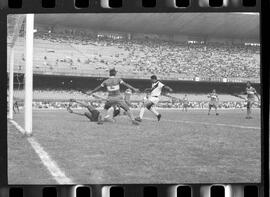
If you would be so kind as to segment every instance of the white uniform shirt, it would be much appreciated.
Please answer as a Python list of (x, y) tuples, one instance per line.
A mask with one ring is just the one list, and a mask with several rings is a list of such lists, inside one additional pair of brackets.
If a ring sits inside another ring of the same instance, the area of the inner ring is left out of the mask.
[(153, 82), (152, 87), (151, 96), (154, 97), (159, 97), (161, 95), (162, 89), (164, 86), (164, 84), (159, 81), (158, 81), (154, 83)]

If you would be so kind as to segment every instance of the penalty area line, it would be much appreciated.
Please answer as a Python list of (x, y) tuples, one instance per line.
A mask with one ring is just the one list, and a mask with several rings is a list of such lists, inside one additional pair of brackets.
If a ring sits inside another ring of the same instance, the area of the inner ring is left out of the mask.
[[(187, 121), (175, 120), (161, 119), (161, 121), (163, 121), (177, 123), (194, 124), (206, 125), (213, 126), (231, 127), (233, 128), (248, 129), (252, 129), (259, 130), (262, 128), (256, 127), (247, 126), (237, 125), (227, 124), (215, 123), (217, 124), (213, 123), (200, 122), (192, 121)], [(155, 120), (157, 119), (148, 118), (144, 118), (142, 119), (151, 120)]]
[[(44, 149), (38, 142), (34, 137), (28, 137), (27, 139), (36, 153), (39, 157), (43, 164), (45, 166), (56, 181), (59, 184), (71, 184), (74, 182), (69, 178), (67, 177), (63, 171), (59, 168), (57, 164), (49, 155)], [(9, 120), (11, 124), (12, 124), (23, 134), (25, 134), (25, 130), (17, 123), (13, 120)]]

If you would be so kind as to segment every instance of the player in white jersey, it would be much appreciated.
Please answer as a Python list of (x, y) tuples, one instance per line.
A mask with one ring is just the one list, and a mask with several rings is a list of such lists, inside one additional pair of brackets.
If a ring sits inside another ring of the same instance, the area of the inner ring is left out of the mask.
[(212, 107), (216, 109), (215, 110), (216, 115), (220, 115), (217, 113), (218, 103), (219, 99), (217, 93), (216, 95), (216, 91), (217, 90), (213, 89), (212, 94), (211, 92), (208, 96), (208, 98), (210, 98), (209, 104), (209, 108), (208, 115), (210, 115), (210, 112)]
[(256, 91), (256, 89), (251, 86), (251, 82), (249, 81), (248, 80), (246, 89), (244, 93), (247, 94), (247, 114), (246, 119), (250, 119), (252, 118), (251, 115), (251, 110), (253, 103), (254, 105), (255, 99), (255, 95), (257, 98), (259, 102), (260, 100), (260, 99)]
[(152, 87), (145, 90), (149, 92), (149, 93), (145, 99), (143, 100), (145, 100), (140, 110), (139, 118), (138, 116), (136, 119), (134, 119), (140, 122), (141, 122), (146, 108), (150, 111), (157, 117), (158, 121), (160, 121), (161, 115), (156, 109), (155, 107), (159, 101), (159, 98), (162, 92), (162, 91), (167, 90), (171, 92), (173, 91), (171, 88), (165, 85), (159, 81), (158, 82), (157, 77), (156, 75), (152, 75), (151, 77)]

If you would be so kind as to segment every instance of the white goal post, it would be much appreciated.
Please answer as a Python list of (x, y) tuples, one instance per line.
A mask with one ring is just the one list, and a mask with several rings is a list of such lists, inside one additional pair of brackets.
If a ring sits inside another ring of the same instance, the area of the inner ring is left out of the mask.
[(25, 87), (24, 85), (25, 91), (25, 99), (24, 103), (25, 103), (24, 107), (25, 111), (25, 131), (27, 135), (31, 135), (32, 133), (32, 110), (33, 90), (33, 52), (34, 22), (34, 14), (26, 14), (26, 23), (25, 30), (26, 34), (25, 55)]

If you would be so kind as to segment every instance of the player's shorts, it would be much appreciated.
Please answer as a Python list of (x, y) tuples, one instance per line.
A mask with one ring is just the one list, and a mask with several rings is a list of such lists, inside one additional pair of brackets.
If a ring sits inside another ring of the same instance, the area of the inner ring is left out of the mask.
[(119, 97), (108, 97), (108, 99), (105, 104), (104, 109), (108, 110), (110, 108), (116, 105), (117, 105), (126, 111), (130, 110), (129, 109), (129, 107), (121, 96)]
[(209, 104), (210, 109), (212, 107), (217, 108), (218, 104), (216, 101), (210, 101)]
[(97, 122), (100, 114), (101, 113), (97, 110), (93, 110), (87, 107), (87, 108), (89, 111), (89, 113), (85, 113), (85, 115), (89, 120), (93, 122)]
[(255, 98), (248, 98), (247, 101), (247, 107), (251, 107), (254, 103), (255, 102)]
[(148, 98), (148, 101), (152, 102), (155, 106), (159, 101), (159, 97), (151, 96)]
[(188, 103), (184, 103), (183, 106), (185, 108), (189, 107), (188, 106)]

